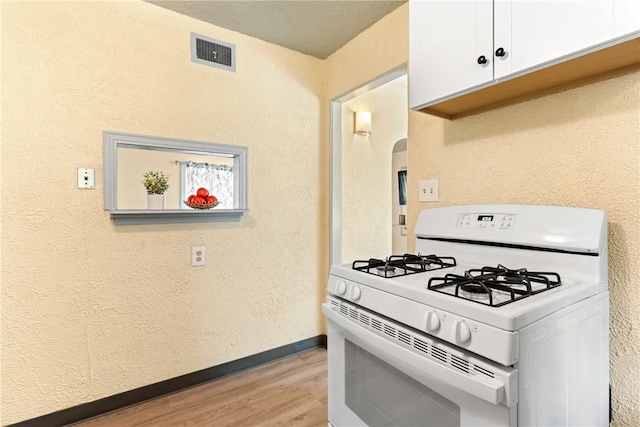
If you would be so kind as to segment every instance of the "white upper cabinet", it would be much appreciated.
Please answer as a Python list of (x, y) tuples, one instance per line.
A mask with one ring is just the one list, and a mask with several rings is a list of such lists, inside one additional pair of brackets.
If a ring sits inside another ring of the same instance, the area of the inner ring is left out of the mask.
[[(640, 26), (640, 0), (409, 0), (410, 49), (409, 68), (409, 101), (411, 107), (445, 117), (456, 116), (442, 111), (427, 109), (432, 105), (441, 105), (462, 96), (475, 95), (478, 91), (505, 81), (560, 63), (596, 49), (624, 36), (637, 37)], [(469, 111), (480, 108), (484, 99), (470, 99)], [(512, 99), (518, 98), (518, 88), (512, 88)], [(494, 96), (492, 102), (497, 102), (501, 96)], [(558, 76), (558, 83), (566, 83)]]
[(479, 0), (477, 1), (411, 1), (409, 18), (410, 34), (410, 105), (414, 107), (484, 83), (490, 82), (493, 78), (493, 0)]
[(640, 0), (615, 0), (615, 36), (620, 37), (640, 30)]
[(495, 57), (494, 78), (498, 79), (523, 70), (548, 62), (593, 46), (610, 39), (614, 38), (614, 0), (561, 0), (547, 1), (525, 0), (494, 0), (495, 26), (494, 53)]

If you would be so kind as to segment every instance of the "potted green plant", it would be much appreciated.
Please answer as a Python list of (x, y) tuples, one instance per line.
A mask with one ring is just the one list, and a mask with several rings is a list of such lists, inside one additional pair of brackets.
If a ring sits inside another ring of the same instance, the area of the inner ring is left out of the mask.
[(148, 209), (165, 209), (165, 193), (169, 187), (169, 176), (160, 171), (148, 171), (144, 173), (144, 178), (143, 183), (146, 189), (147, 193)]

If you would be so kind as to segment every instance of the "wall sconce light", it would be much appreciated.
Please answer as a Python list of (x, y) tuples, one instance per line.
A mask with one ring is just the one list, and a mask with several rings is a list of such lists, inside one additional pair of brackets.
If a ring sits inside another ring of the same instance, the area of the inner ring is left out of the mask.
[(365, 111), (359, 111), (355, 113), (355, 133), (359, 135), (369, 136), (371, 133), (371, 112)]

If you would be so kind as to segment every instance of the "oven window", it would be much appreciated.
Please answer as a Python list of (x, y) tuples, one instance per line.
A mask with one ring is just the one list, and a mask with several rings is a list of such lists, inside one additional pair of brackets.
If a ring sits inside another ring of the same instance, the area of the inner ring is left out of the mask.
[(419, 426), (460, 427), (460, 408), (456, 404), (433, 391), (427, 387), (348, 340), (345, 340), (345, 389), (346, 405), (369, 426), (374, 427), (400, 426), (405, 427)]

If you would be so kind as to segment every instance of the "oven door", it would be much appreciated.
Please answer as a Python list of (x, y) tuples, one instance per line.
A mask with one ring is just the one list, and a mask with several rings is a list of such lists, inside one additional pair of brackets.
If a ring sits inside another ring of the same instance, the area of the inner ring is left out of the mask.
[(328, 319), (328, 388), (329, 422), (336, 427), (377, 426), (427, 427), (474, 426), (512, 427), (517, 425), (517, 371), (476, 358), (457, 349), (361, 308), (330, 297), (329, 302), (323, 305), (323, 311)]

